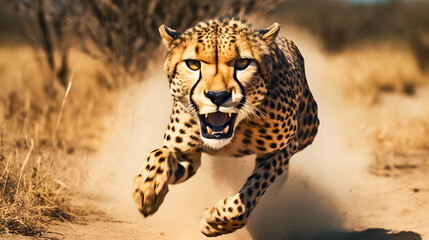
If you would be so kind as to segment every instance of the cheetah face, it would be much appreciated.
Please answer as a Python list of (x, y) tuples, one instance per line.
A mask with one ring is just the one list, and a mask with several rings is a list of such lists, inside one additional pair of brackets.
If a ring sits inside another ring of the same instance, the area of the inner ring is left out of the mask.
[[(194, 55), (183, 55), (186, 59), (182, 65), (177, 68), (179, 73), (192, 79), (192, 85), (188, 96), (189, 100), (188, 104), (193, 109), (194, 115), (199, 121), (201, 130), (201, 136), (204, 142), (208, 145), (215, 148), (226, 145), (233, 137), (235, 127), (244, 117), (243, 109), (246, 103), (246, 91), (242, 80), (248, 80), (257, 70), (256, 64), (250, 58), (243, 58), (235, 59), (232, 63), (222, 64), (202, 60), (198, 60), (198, 57)], [(190, 60), (188, 58), (196, 58)]]
[(259, 106), (267, 93), (267, 80), (272, 68), (269, 46), (273, 41), (279, 29), (278, 23), (264, 30), (254, 30), (251, 26), (228, 18), (225, 22), (208, 21), (199, 24), (183, 33), (180, 33), (162, 25), (159, 30), (164, 43), (168, 49), (165, 66), (169, 82), (170, 91), (175, 101), (180, 101), (188, 113), (192, 114), (199, 123), (201, 130), (201, 138), (208, 145), (214, 148), (221, 148), (230, 142), (234, 135), (234, 130), (241, 120), (255, 116)]

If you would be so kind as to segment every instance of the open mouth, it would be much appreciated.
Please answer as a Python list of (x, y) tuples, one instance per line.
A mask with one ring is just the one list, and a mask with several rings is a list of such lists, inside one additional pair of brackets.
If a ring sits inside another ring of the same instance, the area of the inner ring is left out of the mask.
[(202, 136), (206, 138), (215, 139), (219, 139), (228, 138), (232, 137), (234, 125), (236, 119), (237, 113), (224, 113), (219, 111), (212, 113), (204, 114), (202, 115), (198, 114), (201, 124), (201, 128)]

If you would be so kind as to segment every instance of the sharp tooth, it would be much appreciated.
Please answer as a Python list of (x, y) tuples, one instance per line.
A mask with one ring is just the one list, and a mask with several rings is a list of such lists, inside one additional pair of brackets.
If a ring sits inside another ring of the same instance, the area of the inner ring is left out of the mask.
[(210, 134), (211, 135), (213, 131), (210, 127), (206, 126), (206, 129), (209, 135)]
[(228, 133), (229, 129), (229, 125), (228, 125), (223, 129), (223, 133), (226, 134)]
[(232, 115), (232, 113), (229, 113), (229, 119)]
[(208, 114), (205, 114), (205, 118), (208, 119)]

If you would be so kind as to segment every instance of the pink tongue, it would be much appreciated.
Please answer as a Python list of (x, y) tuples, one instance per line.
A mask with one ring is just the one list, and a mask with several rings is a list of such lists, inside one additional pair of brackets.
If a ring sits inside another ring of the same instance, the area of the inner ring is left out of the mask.
[(212, 113), (208, 114), (208, 115), (207, 119), (210, 124), (214, 126), (222, 126), (226, 123), (228, 119), (228, 115), (227, 113), (217, 112), (216, 113)]

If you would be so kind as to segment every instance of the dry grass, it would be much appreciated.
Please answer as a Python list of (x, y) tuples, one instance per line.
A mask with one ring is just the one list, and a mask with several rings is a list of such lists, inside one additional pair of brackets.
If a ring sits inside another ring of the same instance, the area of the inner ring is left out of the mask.
[(329, 64), (333, 70), (328, 73), (327, 79), (332, 79), (340, 89), (338, 89), (345, 97), (349, 101), (353, 104), (364, 105), (373, 105), (379, 102), (383, 93), (396, 93), (410, 96), (414, 95), (416, 89), (422, 86), (426, 83), (426, 76), (422, 74), (414, 57), (409, 49), (403, 45), (397, 45), (385, 43), (380, 43), (376, 44), (368, 44), (354, 47), (346, 50), (339, 54), (329, 55), (328, 58)]
[(349, 124), (352, 131), (350, 142), (358, 148), (367, 148), (372, 153), (374, 160), (369, 168), (371, 172), (378, 175), (389, 176), (420, 170), (428, 169), (429, 159), (429, 111), (427, 107), (429, 103), (428, 91), (429, 87), (428, 76), (420, 71), (418, 64), (410, 50), (405, 46), (379, 43), (373, 45), (369, 44), (345, 50), (341, 53), (327, 56), (330, 68), (327, 72), (327, 77), (342, 95), (346, 106), (352, 113)]
[(429, 167), (429, 111), (425, 110), (426, 112), (419, 116), (414, 116), (404, 111), (399, 112), (385, 111), (375, 112), (365, 123), (368, 127), (364, 130), (366, 142), (373, 153), (374, 160), (368, 169), (374, 174), (384, 176), (400, 176), (407, 173), (412, 173), (416, 171), (427, 171)]
[(108, 98), (106, 91), (100, 90), (94, 91), (97, 87), (97, 82), (92, 80), (100, 73), (96, 69), (101, 67), (84, 55), (77, 52), (72, 52), (71, 60), (75, 63), (73, 77), (70, 81), (71, 85), (68, 93), (61, 87), (57, 87), (43, 64), (36, 64), (32, 49), (28, 47), (16, 47), (14, 48), (0, 48), (0, 83), (2, 90), (0, 94), (0, 131), (1, 135), (0, 154), (0, 232), (17, 233), (27, 235), (33, 235), (43, 232), (46, 228), (47, 221), (53, 218), (65, 221), (69, 221), (74, 218), (77, 208), (71, 202), (79, 196), (77, 187), (85, 180), (84, 160), (87, 154), (96, 150), (103, 131), (103, 120), (113, 102), (115, 94), (111, 94)]

